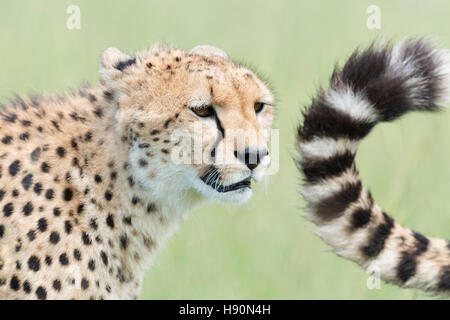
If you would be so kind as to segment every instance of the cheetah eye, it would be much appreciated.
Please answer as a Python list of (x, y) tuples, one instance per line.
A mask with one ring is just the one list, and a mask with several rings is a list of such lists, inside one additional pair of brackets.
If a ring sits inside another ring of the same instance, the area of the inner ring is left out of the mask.
[(212, 106), (204, 106), (200, 107), (192, 108), (189, 109), (193, 112), (198, 116), (203, 118), (210, 117), (214, 115), (214, 110)]
[(256, 102), (254, 105), (254, 109), (256, 113), (260, 113), (264, 108), (265, 107), (265, 103), (260, 102)]

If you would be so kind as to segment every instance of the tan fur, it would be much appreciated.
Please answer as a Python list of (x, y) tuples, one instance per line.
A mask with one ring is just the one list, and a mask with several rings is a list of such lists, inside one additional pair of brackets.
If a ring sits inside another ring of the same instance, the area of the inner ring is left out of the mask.
[[(273, 96), (261, 80), (250, 71), (212, 50), (202, 50), (200, 54), (159, 47), (136, 54), (136, 62), (121, 70), (116, 69), (117, 63), (130, 58), (116, 49), (109, 49), (102, 55), (101, 70), (103, 77), (98, 86), (88, 87), (62, 97), (18, 98), (14, 104), (1, 109), (0, 138), (9, 137), (0, 144), (0, 190), (6, 192), (0, 202), (0, 299), (90, 299), (138, 298), (143, 274), (156, 251), (174, 231), (187, 210), (204, 198), (237, 203), (247, 200), (251, 195), (251, 190), (232, 191), (229, 195), (220, 194), (202, 183), (199, 178), (207, 168), (207, 164), (173, 164), (170, 153), (175, 146), (190, 151), (190, 142), (183, 136), (174, 142), (172, 134), (179, 128), (194, 135), (196, 126), (203, 129), (203, 150), (209, 150), (217, 140), (218, 130), (214, 120), (198, 118), (189, 108), (204, 105), (213, 105), (225, 131), (235, 128), (256, 130), (259, 139), (254, 148), (266, 147), (267, 137), (262, 131), (271, 128)], [(259, 166), (251, 174), (245, 164), (237, 160), (232, 163), (217, 165), (225, 184), (233, 184), (250, 174), (260, 177), (266, 168)], [(217, 146), (217, 153), (233, 153), (235, 144), (226, 136)], [(254, 113), (254, 102), (263, 101), (268, 105), (260, 115)], [(17, 159), (21, 167), (12, 175), (10, 167)], [(28, 185), (22, 182), (29, 173), (33, 178)]]

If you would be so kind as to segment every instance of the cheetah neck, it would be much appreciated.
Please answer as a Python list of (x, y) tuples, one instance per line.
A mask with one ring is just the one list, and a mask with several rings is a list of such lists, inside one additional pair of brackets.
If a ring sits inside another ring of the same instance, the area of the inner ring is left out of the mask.
[[(107, 223), (97, 223), (100, 232), (105, 238), (100, 246), (113, 246), (117, 255), (116, 268), (120, 270), (119, 280), (124, 283), (141, 281), (143, 274), (157, 251), (176, 230), (180, 221), (191, 207), (200, 202), (201, 196), (191, 189), (183, 188), (182, 180), (191, 178), (182, 175), (175, 169), (154, 156), (147, 166), (146, 171), (158, 173), (150, 177), (141, 173), (136, 160), (135, 149), (139, 149), (138, 142), (120, 131), (117, 122), (117, 104), (109, 93), (105, 93), (103, 88), (94, 88), (92, 94), (103, 97), (95, 107), (102, 111), (102, 116), (94, 118), (89, 124), (80, 124), (79, 132), (92, 132), (93, 143), (78, 144), (78, 158), (86, 160), (80, 167), (72, 170), (72, 181), (79, 192), (84, 194), (85, 214), (85, 222), (95, 221), (104, 222), (110, 217), (114, 222), (113, 228)], [(152, 152), (151, 148), (145, 152)]]

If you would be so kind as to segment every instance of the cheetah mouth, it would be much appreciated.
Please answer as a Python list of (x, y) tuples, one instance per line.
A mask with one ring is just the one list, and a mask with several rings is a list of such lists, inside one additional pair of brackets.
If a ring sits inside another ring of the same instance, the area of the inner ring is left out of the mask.
[(207, 185), (214, 189), (216, 192), (224, 193), (246, 188), (251, 188), (251, 177), (248, 177), (236, 183), (229, 185), (224, 185), (220, 184), (221, 177), (219, 173), (216, 168), (212, 166), (206, 172), (200, 179)]

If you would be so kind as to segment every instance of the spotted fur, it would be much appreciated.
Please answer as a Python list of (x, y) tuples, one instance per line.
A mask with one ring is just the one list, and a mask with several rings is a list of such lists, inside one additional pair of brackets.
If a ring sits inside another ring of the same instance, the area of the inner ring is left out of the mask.
[[(176, 148), (189, 154), (192, 145), (187, 135), (195, 135), (198, 128), (202, 129), (202, 151), (231, 154), (233, 161), (225, 164), (213, 163), (217, 174), (215, 183), (227, 186), (249, 177), (258, 178), (264, 174), (264, 163), (250, 171), (249, 166), (232, 155), (236, 148), (224, 148), (232, 143), (226, 132), (233, 128), (252, 128), (258, 132), (271, 127), (273, 98), (267, 87), (252, 71), (232, 62), (221, 49), (203, 45), (188, 52), (172, 48), (158, 47), (138, 53), (133, 58), (112, 47), (102, 54), (100, 83), (65, 95), (53, 97), (20, 97), (0, 108), (0, 299), (135, 299), (139, 297), (143, 274), (157, 251), (176, 228), (189, 209), (205, 198), (234, 203), (245, 201), (251, 196), (251, 186), (224, 193), (200, 180), (211, 164), (201, 163), (174, 163), (170, 153)], [(213, 105), (215, 118), (201, 119), (190, 109)], [(263, 101), (268, 106), (261, 114), (255, 115), (254, 103)], [(243, 146), (256, 149), (265, 147), (267, 139), (260, 139), (258, 144)], [(182, 130), (183, 135), (174, 135), (176, 130)]]
[(384, 280), (404, 287), (417, 288), (447, 295), (450, 290), (450, 245), (448, 240), (427, 237), (403, 227), (396, 222), (375, 203), (370, 192), (363, 187), (355, 164), (355, 157), (359, 141), (365, 137), (377, 123), (394, 120), (407, 112), (416, 110), (435, 111), (445, 102), (449, 100), (450, 61), (448, 52), (437, 48), (427, 40), (406, 40), (396, 45), (373, 46), (362, 52), (356, 51), (348, 60), (343, 68), (336, 68), (332, 76), (328, 90), (320, 90), (317, 96), (305, 111), (303, 124), (299, 127), (296, 147), (300, 154), (297, 164), (304, 177), (302, 194), (307, 202), (309, 218), (317, 225), (316, 232), (338, 255), (355, 262), (370, 272), (377, 272)]

